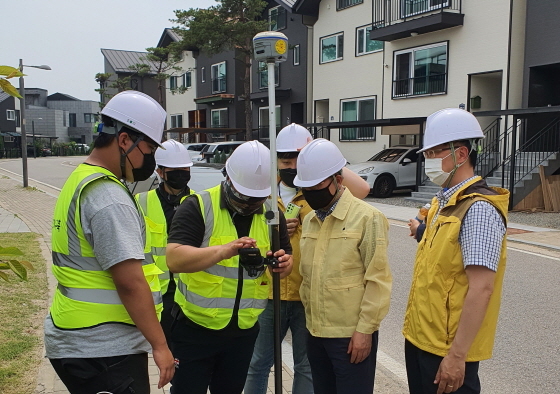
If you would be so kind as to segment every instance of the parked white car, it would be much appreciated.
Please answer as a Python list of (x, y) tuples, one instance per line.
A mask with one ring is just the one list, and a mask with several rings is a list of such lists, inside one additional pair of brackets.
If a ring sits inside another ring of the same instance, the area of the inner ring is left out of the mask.
[(207, 144), (208, 143), (183, 143), (183, 144), (187, 149), (191, 159), (192, 161), (195, 156), (200, 156), (200, 153), (204, 148)]
[(376, 197), (384, 198), (389, 197), (395, 188), (410, 188), (416, 186), (416, 172), (419, 147), (396, 146), (381, 151), (365, 162), (348, 165), (347, 167), (358, 174), (362, 178), (367, 181), (370, 187), (370, 192)]
[(220, 154), (220, 158), (224, 160), (228, 158), (231, 154), (237, 147), (246, 141), (225, 141), (227, 142), (208, 143), (202, 150), (200, 154), (192, 157), (193, 162), (206, 162), (208, 163), (215, 162), (215, 156)]

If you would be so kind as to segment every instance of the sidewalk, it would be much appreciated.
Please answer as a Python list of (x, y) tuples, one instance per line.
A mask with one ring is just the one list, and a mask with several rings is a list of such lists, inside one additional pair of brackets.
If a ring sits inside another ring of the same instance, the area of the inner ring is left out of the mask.
[[(541, 227), (528, 226), (521, 224), (508, 222), (507, 240), (509, 241), (538, 247), (542, 247), (560, 252), (560, 230)], [(408, 223), (409, 219), (415, 218), (418, 213), (418, 209), (391, 205), (379, 203), (369, 202), (369, 204), (379, 209), (389, 219)], [(550, 213), (553, 215), (557, 213)], [(367, 202), (367, 198), (364, 200)]]
[[(58, 189), (30, 181), (30, 188), (26, 190), (21, 187), (21, 181), (17, 181), (10, 178), (0, 176), (0, 232), (22, 232), (31, 231), (42, 235), (40, 242), (46, 259), (50, 264), (50, 236), (51, 222)], [(508, 230), (508, 240), (529, 245), (560, 251), (560, 231), (551, 229), (527, 226), (510, 222)], [(43, 359), (38, 375), (36, 393), (49, 394), (68, 394), (67, 390), (57, 377), (47, 359)], [(401, 222), (406, 222), (417, 215), (417, 209), (369, 202), (383, 212), (389, 219)], [(383, 393), (394, 393), (394, 377), (379, 364), (376, 376), (376, 392)], [(283, 393), (287, 394), (291, 393), (293, 377), (293, 362), (290, 358), (289, 345), (284, 344)], [(149, 368), (152, 385), (152, 393), (169, 393), (168, 388), (157, 390), (157, 368), (150, 357), (150, 364)], [(56, 283), (48, 269), (49, 288), (53, 291)], [(274, 381), (272, 373), (270, 376), (268, 393), (274, 393)], [(0, 169), (0, 175), (4, 173)]]

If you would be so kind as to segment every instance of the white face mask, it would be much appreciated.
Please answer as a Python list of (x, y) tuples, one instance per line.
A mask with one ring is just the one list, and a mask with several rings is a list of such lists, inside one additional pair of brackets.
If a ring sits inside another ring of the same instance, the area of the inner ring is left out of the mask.
[(449, 177), (451, 173), (443, 171), (442, 164), (443, 158), (434, 158), (430, 159), (426, 158), (425, 161), (425, 173), (433, 183), (441, 187)]
[[(451, 153), (443, 158), (431, 158), (433, 159), (425, 158), (425, 173), (435, 185), (442, 186), (446, 182), (451, 175), (455, 173), (456, 169), (465, 163), (456, 164), (452, 172), (445, 172), (442, 167), (442, 161), (446, 158), (452, 155)], [(455, 157), (454, 161), (455, 163)]]

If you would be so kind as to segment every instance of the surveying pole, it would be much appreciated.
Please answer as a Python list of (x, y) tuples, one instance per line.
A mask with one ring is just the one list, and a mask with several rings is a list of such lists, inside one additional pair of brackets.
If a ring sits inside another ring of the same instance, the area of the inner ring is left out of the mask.
[[(253, 39), (254, 55), (255, 61), (267, 63), (268, 79), (268, 104), (270, 152), (271, 163), (270, 167), (271, 191), (271, 210), (265, 214), (270, 228), (272, 251), (274, 252), (280, 249), (279, 225), (278, 196), (277, 171), (276, 136), (275, 84), (275, 64), (286, 61), (287, 59), (288, 39), (284, 34), (273, 31), (258, 33)], [(280, 280), (279, 273), (272, 273), (273, 285), (274, 334), (274, 366), (275, 394), (282, 394), (282, 359), (281, 354), (280, 293)]]

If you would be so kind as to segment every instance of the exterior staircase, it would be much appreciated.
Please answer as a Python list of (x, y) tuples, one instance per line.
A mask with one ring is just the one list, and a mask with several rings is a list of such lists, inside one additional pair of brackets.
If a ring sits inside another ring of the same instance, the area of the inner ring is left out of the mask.
[[(538, 132), (519, 145), (519, 136), (525, 134), (527, 123), (525, 119), (515, 119), (512, 126), (503, 132), (500, 131), (500, 118), (498, 118), (484, 130), (485, 138), (482, 142), (482, 148), (479, 152), (475, 173), (486, 179), (488, 185), (509, 189), (511, 193), (510, 202), (510, 210), (526, 197), (541, 183), (539, 169), (542, 164), (545, 175), (550, 175), (560, 172), (560, 118), (556, 118)], [(421, 203), (430, 202), (432, 198), (440, 188), (427, 180), (407, 199)]]

